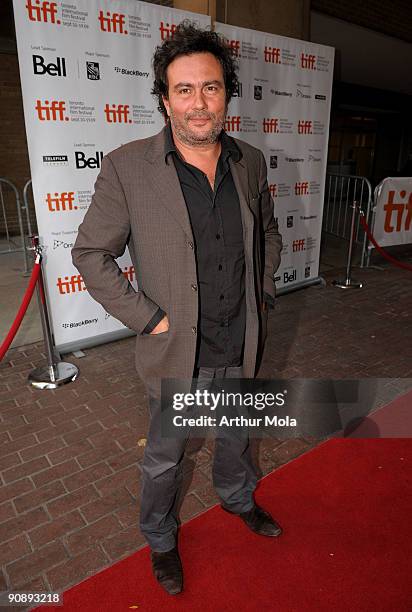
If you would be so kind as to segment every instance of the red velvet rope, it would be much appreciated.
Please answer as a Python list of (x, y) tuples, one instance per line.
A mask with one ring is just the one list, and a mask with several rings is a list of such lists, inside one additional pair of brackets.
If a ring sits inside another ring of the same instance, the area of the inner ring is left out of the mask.
[(20, 326), (22, 320), (25, 314), (32, 297), (34, 289), (39, 277), (41, 263), (36, 261), (34, 265), (29, 283), (16, 317), (5, 339), (0, 347), (0, 361), (2, 360), (15, 336)]
[(377, 243), (370, 230), (367, 224), (363, 214), (360, 214), (360, 222), (369, 239), (380, 254), (394, 265), (410, 271), (412, 271), (412, 265), (402, 262), (396, 259), (389, 254)]

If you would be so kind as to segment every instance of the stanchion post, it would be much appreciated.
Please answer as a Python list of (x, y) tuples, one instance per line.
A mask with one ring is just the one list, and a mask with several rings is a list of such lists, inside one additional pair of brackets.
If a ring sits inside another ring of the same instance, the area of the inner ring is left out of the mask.
[(357, 281), (351, 278), (352, 257), (354, 238), (355, 219), (356, 217), (357, 203), (355, 200), (352, 205), (352, 213), (351, 222), (350, 239), (348, 251), (347, 265), (346, 272), (346, 278), (343, 280), (336, 280), (332, 281), (332, 285), (341, 288), (345, 289), (352, 288), (360, 288), (363, 286), (362, 282)]
[(54, 352), (52, 335), (50, 325), (46, 298), (43, 271), (42, 262), (42, 247), (40, 246), (38, 236), (30, 236), (32, 243), (32, 248), (35, 252), (36, 256), (40, 255), (40, 270), (36, 289), (43, 332), (47, 365), (39, 367), (30, 372), (28, 379), (31, 385), (40, 389), (55, 389), (62, 385), (73, 381), (77, 378), (79, 371), (75, 365), (57, 360)]

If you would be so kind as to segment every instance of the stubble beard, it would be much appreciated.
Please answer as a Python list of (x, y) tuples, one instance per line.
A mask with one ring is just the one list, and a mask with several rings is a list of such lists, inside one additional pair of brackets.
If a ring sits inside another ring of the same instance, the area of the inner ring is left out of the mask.
[[(184, 144), (191, 146), (200, 146), (214, 144), (218, 141), (220, 134), (224, 127), (226, 110), (220, 119), (215, 113), (208, 112), (198, 113), (185, 113), (183, 121), (178, 119), (170, 107), (170, 120), (174, 131), (179, 140)], [(212, 120), (212, 126), (207, 132), (201, 133), (197, 133), (189, 128), (189, 120), (196, 118), (206, 118)]]

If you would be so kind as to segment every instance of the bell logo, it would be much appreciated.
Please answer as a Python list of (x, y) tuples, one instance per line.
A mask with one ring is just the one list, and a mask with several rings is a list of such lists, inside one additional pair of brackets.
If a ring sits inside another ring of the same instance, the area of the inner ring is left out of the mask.
[[(409, 195), (408, 202), (403, 203), (401, 202), (394, 202), (395, 196), (395, 190), (390, 190), (388, 194), (388, 201), (384, 205), (385, 216), (384, 227), (384, 232), (391, 233), (394, 231), (399, 232), (403, 230), (405, 231), (409, 231), (411, 227), (412, 215), (412, 191)], [(404, 189), (399, 192), (400, 199), (404, 199), (406, 197), (407, 193)], [(396, 214), (396, 229), (392, 224), (392, 214)], [(404, 222), (404, 226), (402, 229), (402, 222)]]
[(312, 134), (312, 121), (308, 120), (299, 120), (298, 125), (298, 133), (301, 134)]
[(271, 197), (273, 198), (277, 197), (277, 184), (269, 184), (269, 186), (268, 186)]
[(125, 23), (125, 15), (118, 13), (110, 13), (108, 10), (105, 17), (103, 9), (99, 11), (98, 19), (100, 23), (100, 29), (104, 32), (123, 34), (127, 35), (129, 33), (124, 29)]
[(230, 49), (231, 53), (233, 57), (239, 57), (240, 51), (240, 41), (238, 40), (230, 40), (228, 45)]
[(306, 54), (302, 52), (300, 58), (301, 56), (301, 68), (306, 69), (312, 70), (316, 70), (315, 64), (316, 58), (316, 56), (312, 54)]
[(295, 268), (291, 273), (285, 272), (284, 272), (283, 276), (283, 280), (284, 284), (290, 283), (291, 282), (296, 281), (297, 277), (297, 273)]
[(57, 6), (56, 2), (43, 1), (39, 0), (27, 0), (26, 8), (28, 13), (28, 16), (30, 21), (50, 23), (60, 25), (61, 21), (58, 19), (56, 19), (57, 11)]
[(132, 121), (129, 117), (129, 105), (117, 104), (119, 105), (113, 104), (111, 105), (111, 109), (109, 104), (106, 104), (104, 110), (105, 115), (107, 123), (132, 123)]
[(305, 249), (305, 239), (299, 239), (297, 240), (293, 240), (292, 246), (293, 252), (304, 251)]
[(68, 211), (77, 210), (78, 207), (74, 205), (74, 192), (65, 192), (59, 193), (55, 192), (53, 198), (51, 193), (47, 193), (46, 200), (47, 205), (50, 212), (64, 212)]
[(280, 48), (273, 48), (269, 46), (265, 46), (264, 51), (264, 59), (265, 63), (270, 63), (279, 64), (281, 63), (280, 58)]
[(173, 37), (175, 33), (177, 26), (174, 24), (169, 25), (168, 23), (164, 24), (163, 20), (160, 23), (159, 29), (162, 41)]
[(278, 126), (278, 119), (276, 118), (267, 118), (269, 119), (264, 118), (263, 121), (263, 132), (266, 133), (276, 133), (279, 131)]
[(57, 62), (53, 64), (53, 62), (46, 64), (44, 58), (39, 55), (33, 55), (33, 71), (35, 75), (43, 75), (47, 73), (50, 76), (54, 76), (67, 77), (66, 72), (65, 57), (57, 57)]
[(302, 181), (304, 182), (296, 182), (295, 185), (295, 195), (308, 195), (309, 191), (308, 182), (306, 181)]
[(241, 120), (240, 116), (227, 116), (225, 122), (225, 130), (229, 132), (230, 131), (235, 132), (233, 131), (239, 132), (240, 130)]
[(92, 168), (100, 168), (101, 164), (101, 161), (103, 157), (103, 152), (101, 151), (96, 152), (95, 156), (87, 157), (83, 151), (75, 151), (75, 164), (77, 169)]

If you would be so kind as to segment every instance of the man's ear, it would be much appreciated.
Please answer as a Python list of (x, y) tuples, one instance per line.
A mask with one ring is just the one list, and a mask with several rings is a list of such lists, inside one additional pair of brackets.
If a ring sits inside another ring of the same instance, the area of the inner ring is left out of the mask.
[(170, 105), (168, 99), (164, 96), (162, 94), (162, 100), (164, 105), (166, 109), (167, 115), (170, 116)]

